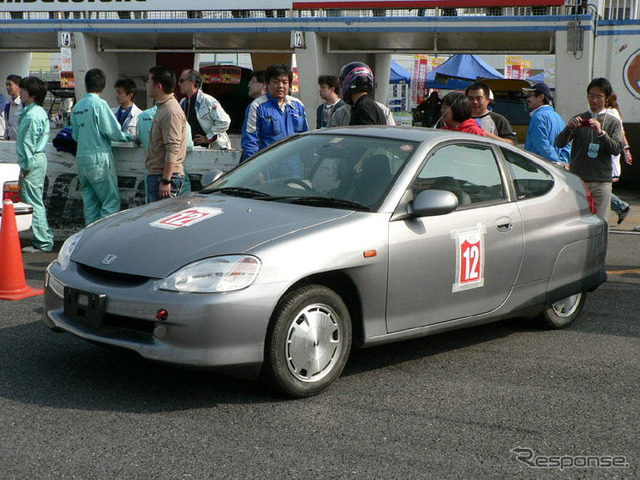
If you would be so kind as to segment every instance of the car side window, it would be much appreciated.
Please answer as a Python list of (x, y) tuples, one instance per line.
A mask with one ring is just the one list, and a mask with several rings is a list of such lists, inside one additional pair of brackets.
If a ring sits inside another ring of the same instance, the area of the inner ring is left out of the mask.
[(494, 153), (490, 147), (470, 145), (448, 145), (439, 149), (431, 156), (414, 182), (412, 188), (414, 196), (423, 190), (430, 189), (449, 190), (458, 197), (459, 205), (477, 204), (482, 202), (500, 200), (505, 198), (501, 175)]
[(545, 194), (552, 189), (554, 182), (552, 175), (534, 162), (519, 154), (508, 149), (501, 149), (503, 155), (507, 162), (509, 170), (512, 176), (518, 200), (537, 197)]

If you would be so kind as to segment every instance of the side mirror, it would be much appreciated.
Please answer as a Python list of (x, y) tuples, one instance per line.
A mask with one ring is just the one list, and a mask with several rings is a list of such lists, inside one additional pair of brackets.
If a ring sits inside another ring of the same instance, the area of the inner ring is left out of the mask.
[(224, 172), (216, 169), (217, 170), (210, 170), (204, 173), (201, 178), (201, 184), (203, 188), (209, 186), (222, 176), (224, 175)]
[(413, 217), (437, 216), (447, 214), (455, 210), (459, 204), (457, 196), (450, 191), (440, 190), (422, 190), (408, 206), (408, 214)]

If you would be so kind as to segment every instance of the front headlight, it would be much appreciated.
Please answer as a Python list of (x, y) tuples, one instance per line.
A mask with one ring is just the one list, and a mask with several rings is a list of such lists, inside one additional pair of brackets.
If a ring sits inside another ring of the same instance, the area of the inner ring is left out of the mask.
[(60, 265), (62, 270), (65, 270), (68, 266), (70, 262), (70, 258), (73, 251), (83, 235), (83, 231), (81, 231), (69, 237), (64, 243), (61, 249), (57, 258), (57, 261)]
[(191, 292), (204, 293), (227, 292), (243, 289), (251, 285), (255, 280), (260, 269), (261, 262), (257, 257), (242, 255), (231, 255), (229, 256), (215, 257), (202, 260), (187, 265), (156, 284), (156, 289), (183, 292)]

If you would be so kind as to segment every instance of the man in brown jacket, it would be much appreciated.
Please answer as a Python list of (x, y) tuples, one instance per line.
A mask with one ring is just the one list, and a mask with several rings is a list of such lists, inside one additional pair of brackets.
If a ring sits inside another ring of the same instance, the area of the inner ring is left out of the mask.
[(176, 85), (176, 78), (174, 72), (166, 66), (154, 66), (149, 71), (147, 85), (147, 94), (156, 101), (158, 108), (152, 124), (146, 160), (148, 203), (162, 199), (177, 196), (181, 189), (184, 181), (184, 171), (183, 164), (187, 151), (187, 119), (173, 93)]

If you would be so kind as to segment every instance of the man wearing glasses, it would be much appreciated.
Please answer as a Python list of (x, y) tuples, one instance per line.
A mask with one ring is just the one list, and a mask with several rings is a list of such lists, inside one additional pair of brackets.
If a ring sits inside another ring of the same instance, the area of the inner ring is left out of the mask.
[(570, 119), (566, 126), (556, 138), (556, 146), (561, 148), (572, 142), (570, 165), (570, 170), (579, 176), (585, 182), (593, 197), (596, 205), (596, 214), (607, 222), (609, 217), (612, 191), (612, 170), (611, 155), (617, 155), (622, 152), (624, 144), (622, 125), (619, 119), (609, 114), (606, 108), (606, 102), (612, 91), (612, 86), (606, 78), (596, 78), (590, 82), (587, 88), (589, 110)]
[(202, 146), (208, 148), (216, 146), (224, 150), (232, 148), (227, 132), (232, 120), (216, 99), (210, 95), (206, 94), (201, 90), (202, 80), (200, 73), (192, 69), (187, 69), (180, 74), (179, 85), (181, 93), (187, 97), (181, 100), (180, 105), (184, 112), (191, 128), (193, 141), (196, 146)]

